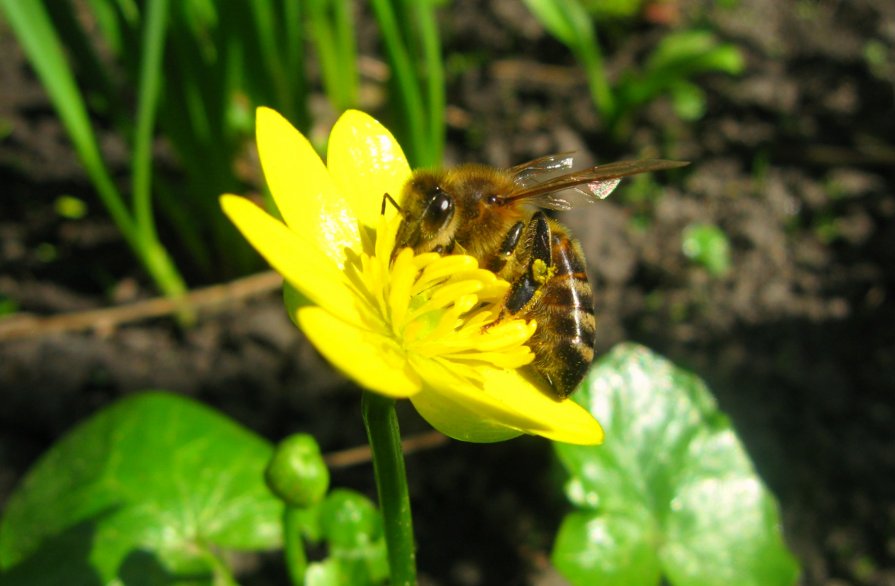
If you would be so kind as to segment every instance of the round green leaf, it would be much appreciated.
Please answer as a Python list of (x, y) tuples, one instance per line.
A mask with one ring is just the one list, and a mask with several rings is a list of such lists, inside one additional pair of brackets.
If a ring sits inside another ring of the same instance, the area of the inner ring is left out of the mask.
[(556, 444), (557, 454), (571, 476), (567, 488), (569, 499), (581, 509), (565, 520), (553, 552), (553, 562), (573, 584), (602, 584), (657, 585), (662, 578), (674, 586), (695, 585), (789, 586), (797, 581), (799, 567), (782, 542), (777, 504), (756, 475), (745, 451), (703, 381), (643, 347), (632, 344), (619, 345), (595, 365), (575, 398), (600, 420), (607, 434), (603, 446), (589, 447)]
[(594, 576), (599, 576), (599, 585), (604, 586), (628, 586), (634, 584), (657, 584), (661, 575), (661, 569), (655, 546), (645, 535), (652, 520), (643, 511), (631, 510), (612, 515), (599, 514), (592, 511), (582, 511), (569, 514), (564, 520), (558, 533), (554, 550), (553, 562), (573, 584), (595, 584)]
[(71, 563), (66, 583), (92, 583), (91, 575), (105, 582), (153, 568), (170, 576), (189, 574), (194, 579), (213, 577), (210, 568), (218, 564), (211, 551), (221, 549), (256, 550), (278, 547), (283, 506), (267, 489), (262, 475), (273, 450), (269, 443), (213, 410), (179, 396), (152, 391), (122, 400), (79, 425), (50, 449), (31, 470), (11, 498), (0, 528), (0, 570), (13, 569), (10, 575), (23, 577), (21, 583), (55, 583), (49, 573), (60, 555)]

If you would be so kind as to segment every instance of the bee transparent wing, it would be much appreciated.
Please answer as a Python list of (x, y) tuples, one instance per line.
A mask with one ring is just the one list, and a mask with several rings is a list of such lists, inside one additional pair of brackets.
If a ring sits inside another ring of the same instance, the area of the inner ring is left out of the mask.
[(587, 170), (569, 173), (528, 186), (521, 186), (520, 190), (503, 198), (505, 203), (515, 202), (528, 203), (543, 208), (566, 211), (584, 204), (604, 199), (610, 194), (624, 177), (649, 172), (677, 168), (690, 164), (686, 162), (652, 159), (647, 160), (623, 161), (594, 167)]
[(617, 179), (596, 181), (562, 189), (558, 191), (546, 193), (530, 198), (531, 202), (539, 207), (561, 211), (567, 211), (580, 206), (604, 199), (610, 195), (621, 181), (618, 177)]
[(513, 167), (509, 169), (515, 183), (521, 187), (527, 187), (542, 183), (556, 176), (556, 174), (571, 169), (574, 161), (573, 152), (564, 152), (545, 156), (530, 161)]

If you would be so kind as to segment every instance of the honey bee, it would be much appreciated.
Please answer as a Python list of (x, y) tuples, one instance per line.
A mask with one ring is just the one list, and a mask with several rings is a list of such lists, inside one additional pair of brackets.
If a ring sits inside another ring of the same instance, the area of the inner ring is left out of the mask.
[(510, 288), (502, 304), (497, 323), (504, 319), (535, 319), (538, 327), (527, 343), (535, 356), (532, 365), (558, 399), (566, 399), (581, 382), (593, 358), (596, 326), (593, 292), (587, 278), (584, 256), (580, 245), (560, 222), (547, 216), (543, 209), (566, 211), (582, 203), (593, 202), (607, 197), (624, 177), (641, 173), (677, 168), (688, 163), (665, 160), (648, 160), (616, 162), (581, 171), (569, 172), (574, 159), (569, 152), (542, 157), (504, 170), (479, 164), (467, 164), (450, 169), (416, 171), (406, 184), (400, 207), (387, 193), (384, 197), (397, 208), (402, 218), (397, 234), (392, 260), (402, 248), (409, 247), (416, 253), (467, 254), (477, 258), (479, 264), (510, 283)]

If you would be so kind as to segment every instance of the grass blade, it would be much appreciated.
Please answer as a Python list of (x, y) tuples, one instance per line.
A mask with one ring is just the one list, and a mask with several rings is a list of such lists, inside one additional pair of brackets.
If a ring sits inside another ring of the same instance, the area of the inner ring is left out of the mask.
[(425, 114), (421, 91), (409, 52), (401, 33), (393, 5), (389, 0), (372, 0), (372, 6), (382, 34), (397, 86), (401, 107), (405, 117), (409, 157), (414, 167), (433, 167), (437, 162), (428, 146)]
[(423, 61), (426, 66), (426, 94), (428, 109), (429, 148), (434, 165), (442, 163), (445, 138), (444, 112), (445, 108), (445, 91), (444, 72), (442, 54), (434, 0), (423, 0), (415, 4), (416, 19), (420, 36), (422, 40)]
[(134, 223), (102, 160), (81, 93), (78, 89), (64, 56), (61, 44), (42, 2), (34, 1), (0, 0), (0, 5), (59, 115), (91, 180), (115, 223), (130, 245), (136, 250), (139, 244), (136, 235)]
[(181, 278), (166, 251), (156, 239), (148, 243), (141, 237), (135, 220), (114, 183), (102, 159), (84, 102), (64, 55), (61, 43), (42, 2), (34, 1), (0, 0), (0, 4), (66, 129), (84, 166), (102, 201), (119, 230), (160, 290), (168, 296), (178, 297), (185, 289)]
[(138, 92), (138, 104), (133, 152), (132, 173), (132, 191), (135, 222), (142, 241), (147, 242), (157, 239), (152, 209), (151, 184), (152, 156), (152, 146), (160, 87), (162, 55), (164, 51), (168, 0), (149, 0), (146, 5), (146, 19), (143, 33), (142, 54)]

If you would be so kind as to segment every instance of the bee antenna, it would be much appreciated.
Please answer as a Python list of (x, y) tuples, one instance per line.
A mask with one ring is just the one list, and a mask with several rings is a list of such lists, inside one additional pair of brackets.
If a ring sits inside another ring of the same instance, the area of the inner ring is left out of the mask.
[(386, 205), (387, 202), (391, 203), (402, 217), (405, 217), (404, 211), (400, 206), (387, 191), (383, 196), (381, 207), (381, 215), (385, 213)]

